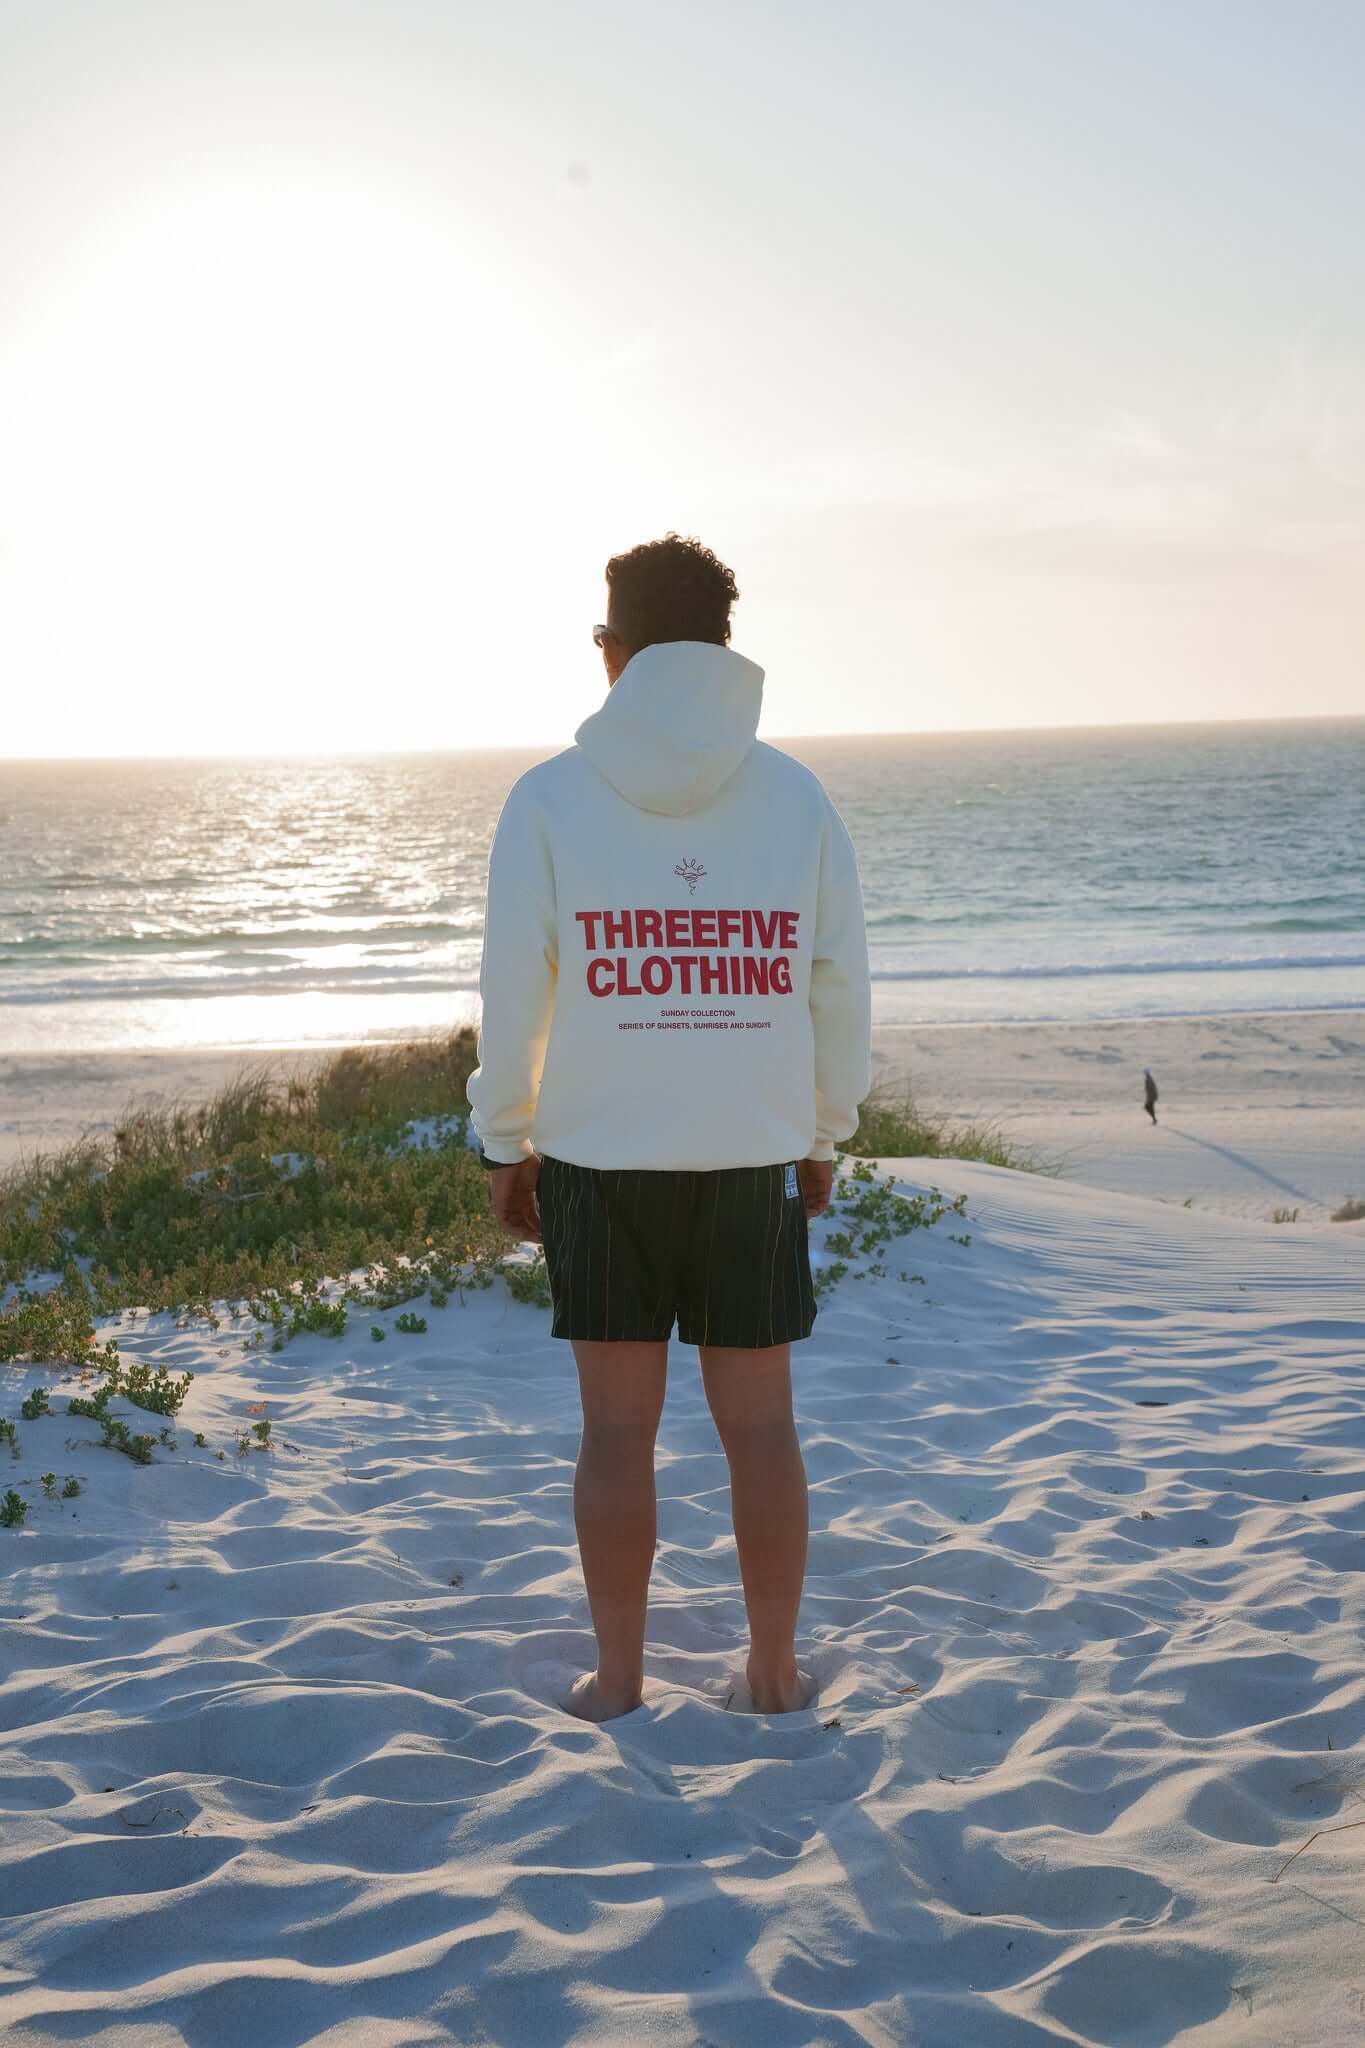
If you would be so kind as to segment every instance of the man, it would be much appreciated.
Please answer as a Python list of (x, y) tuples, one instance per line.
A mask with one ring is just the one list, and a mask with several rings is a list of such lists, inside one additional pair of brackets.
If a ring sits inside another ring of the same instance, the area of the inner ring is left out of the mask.
[(605, 702), (576, 729), (575, 745), (523, 773), (508, 795), (490, 852), (478, 1061), (467, 1090), (498, 1221), (520, 1239), (543, 1243), (553, 1303), (552, 1334), (572, 1343), (584, 1412), (573, 1504), (598, 1660), (561, 1702), (571, 1713), (600, 1722), (641, 1704), (647, 1591), (656, 1542), (654, 1456), (671, 1330), (698, 1349), (706, 1396), (728, 1459), (737, 1547), (751, 1636), (746, 1675), (756, 1711), (775, 1714), (809, 1705), (816, 1686), (796, 1664), (794, 1637), (808, 1542), (807, 1483), (792, 1414), (789, 1344), (809, 1336), (815, 1317), (807, 1222), (829, 1206), (835, 1143), (853, 1135), (870, 1081), (870, 982), (859, 874), (847, 830), (816, 775), (756, 737), (765, 672), (728, 646), (735, 577), (707, 548), (671, 532), (607, 563), (608, 621), (594, 630), (609, 684)]
[(1159, 1097), (1158, 1088), (1150, 1069), (1144, 1069), (1144, 1107), (1154, 1126), (1158, 1122), (1155, 1105)]

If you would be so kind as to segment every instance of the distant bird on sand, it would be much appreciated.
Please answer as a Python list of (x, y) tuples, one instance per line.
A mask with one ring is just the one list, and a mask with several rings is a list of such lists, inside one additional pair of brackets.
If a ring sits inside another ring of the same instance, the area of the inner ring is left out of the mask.
[(1154, 1125), (1158, 1122), (1155, 1107), (1159, 1094), (1158, 1088), (1150, 1069), (1144, 1069), (1145, 1084), (1144, 1089), (1144, 1107)]

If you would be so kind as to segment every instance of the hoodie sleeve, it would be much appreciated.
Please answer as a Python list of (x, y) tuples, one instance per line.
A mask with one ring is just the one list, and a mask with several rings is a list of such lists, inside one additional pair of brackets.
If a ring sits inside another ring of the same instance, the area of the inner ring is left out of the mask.
[(831, 1160), (835, 1144), (853, 1136), (858, 1126), (858, 1109), (871, 1086), (871, 1000), (869, 960), (862, 898), (854, 848), (841, 816), (828, 798), (820, 861), (810, 992), (815, 1054), (816, 1136), (809, 1157)]
[(488, 1157), (510, 1164), (533, 1155), (531, 1132), (554, 1004), (558, 962), (558, 921), (553, 863), (539, 810), (520, 785), (514, 785), (503, 807), (490, 851), (480, 985), (482, 1011), (477, 1047), (479, 1063), (466, 1084), (473, 1129)]

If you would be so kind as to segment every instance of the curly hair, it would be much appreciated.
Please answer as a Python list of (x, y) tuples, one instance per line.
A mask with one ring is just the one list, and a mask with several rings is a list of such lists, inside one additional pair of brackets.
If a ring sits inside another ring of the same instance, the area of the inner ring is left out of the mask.
[(613, 628), (633, 654), (654, 643), (696, 639), (727, 646), (730, 636), (729, 610), (740, 594), (732, 571), (696, 538), (683, 538), (672, 530), (661, 540), (645, 543), (610, 559), (606, 569)]

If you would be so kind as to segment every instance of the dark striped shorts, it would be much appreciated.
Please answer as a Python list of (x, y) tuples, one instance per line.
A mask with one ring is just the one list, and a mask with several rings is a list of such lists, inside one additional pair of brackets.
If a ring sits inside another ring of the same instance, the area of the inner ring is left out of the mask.
[(809, 1258), (807, 1217), (795, 1163), (705, 1171), (589, 1168), (542, 1154), (537, 1195), (553, 1308), (552, 1335), (563, 1338), (602, 1341), (667, 1341), (676, 1322), (682, 1343), (758, 1349), (809, 1337), (817, 1313)]

